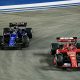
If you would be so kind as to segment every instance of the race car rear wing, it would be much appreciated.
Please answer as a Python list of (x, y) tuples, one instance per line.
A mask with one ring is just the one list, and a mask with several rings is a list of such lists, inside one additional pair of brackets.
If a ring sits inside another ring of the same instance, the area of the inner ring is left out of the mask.
[(9, 23), (9, 27), (17, 27), (15, 26), (20, 27), (26, 27), (27, 26), (27, 22), (17, 22), (19, 23), (15, 22), (13, 23)]
[(77, 37), (58, 37), (56, 38), (58, 42), (76, 42), (77, 41)]

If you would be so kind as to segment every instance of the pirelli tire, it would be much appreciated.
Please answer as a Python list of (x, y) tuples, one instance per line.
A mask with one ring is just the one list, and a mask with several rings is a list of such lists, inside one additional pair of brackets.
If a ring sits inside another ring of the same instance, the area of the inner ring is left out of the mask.
[(51, 55), (55, 55), (56, 53), (57, 48), (58, 50), (59, 44), (57, 43), (51, 43)]
[(22, 42), (22, 44), (23, 42), (22, 47), (29, 47), (29, 37), (27, 36), (23, 36)]
[(28, 34), (29, 39), (32, 39), (32, 28), (26, 28), (27, 36)]
[(56, 63), (57, 68), (58, 67), (63, 65), (64, 64), (63, 59), (63, 57), (62, 52), (61, 54), (57, 54), (55, 55)]

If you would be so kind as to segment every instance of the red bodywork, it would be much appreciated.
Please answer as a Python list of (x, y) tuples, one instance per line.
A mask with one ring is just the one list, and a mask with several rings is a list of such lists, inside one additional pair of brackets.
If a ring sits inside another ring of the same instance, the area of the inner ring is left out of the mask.
[[(71, 62), (71, 67), (78, 67), (76, 56), (79, 51), (80, 53), (80, 49), (74, 48), (76, 49), (71, 50), (65, 49), (62, 50), (58, 49), (57, 50), (59, 53), (56, 54), (62, 53), (65, 54), (66, 52), (69, 57)], [(64, 64), (63, 67), (66, 67)]]
[[(63, 44), (63, 48), (62, 49), (58, 49), (56, 50), (56, 54), (61, 54), (61, 53), (63, 54), (67, 53), (67, 54), (70, 59), (71, 63), (69, 67), (75, 68), (79, 67), (78, 64), (76, 56), (80, 51), (80, 49), (77, 49), (75, 45), (75, 43), (77, 40), (78, 39), (70, 38), (60, 38), (62, 39), (57, 39), (58, 42), (67, 42), (67, 44)], [(64, 64), (62, 67), (68, 67), (68, 66)], [(56, 62), (55, 57), (54, 59), (54, 65)], [(71, 44), (70, 42), (75, 42)]]

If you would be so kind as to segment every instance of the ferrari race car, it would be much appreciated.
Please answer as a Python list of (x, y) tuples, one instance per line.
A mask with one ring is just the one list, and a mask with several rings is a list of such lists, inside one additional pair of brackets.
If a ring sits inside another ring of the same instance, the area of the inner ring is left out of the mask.
[(18, 22), (20, 23), (9, 23), (9, 28), (4, 28), (3, 30), (3, 34), (4, 35), (0, 36), (0, 49), (11, 48), (19, 48), (20, 49), (24, 47), (28, 47), (29, 45), (29, 41), (32, 37), (32, 31), (31, 33), (32, 28), (26, 28), (27, 24), (28, 23), (22, 22)]
[(69, 67), (70, 68), (79, 68), (80, 66), (80, 43), (78, 43), (78, 38), (76, 37), (57, 37), (56, 40), (57, 38), (57, 43), (52, 43), (51, 46), (51, 50), (50, 54), (53, 55), (53, 64), (57, 66), (58, 67), (65, 68)]

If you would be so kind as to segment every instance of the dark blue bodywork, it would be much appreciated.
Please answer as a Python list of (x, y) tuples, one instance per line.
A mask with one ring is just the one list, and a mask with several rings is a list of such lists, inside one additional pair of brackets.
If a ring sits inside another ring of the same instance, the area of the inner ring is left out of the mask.
[(1, 44), (3, 48), (9, 48), (10, 47), (11, 48), (18, 47), (22, 46), (23, 42), (22, 40), (23, 36), (27, 35), (28, 34), (24, 31), (26, 30), (14, 30), (16, 31), (12, 30), (6, 33), (3, 33), (2, 42)]

